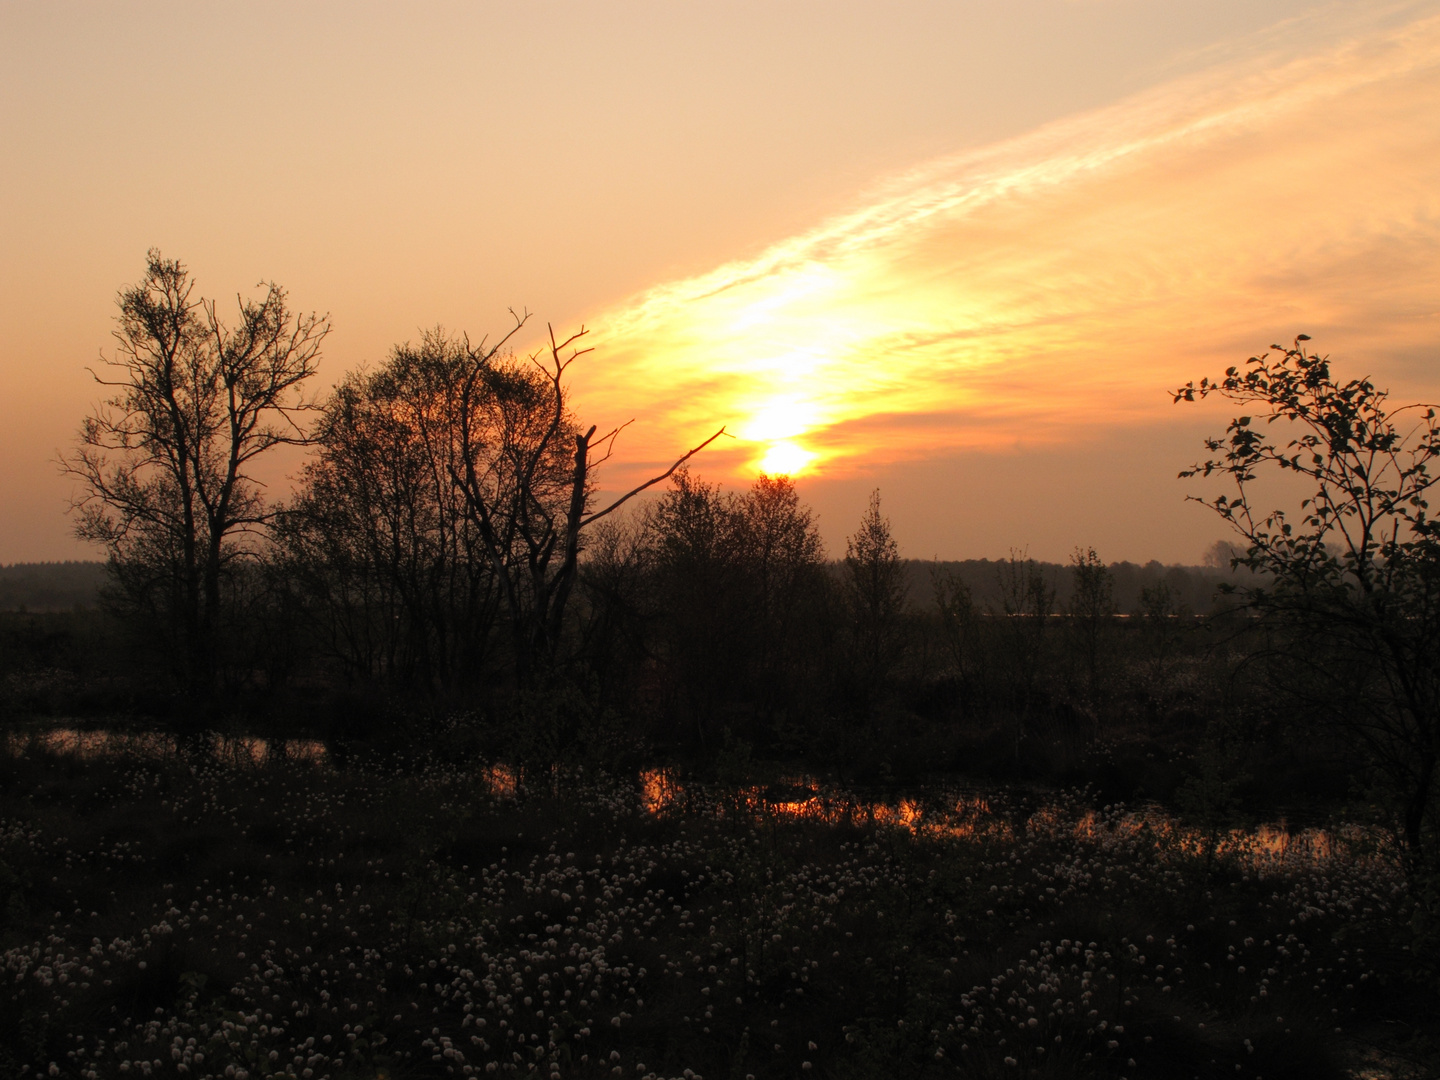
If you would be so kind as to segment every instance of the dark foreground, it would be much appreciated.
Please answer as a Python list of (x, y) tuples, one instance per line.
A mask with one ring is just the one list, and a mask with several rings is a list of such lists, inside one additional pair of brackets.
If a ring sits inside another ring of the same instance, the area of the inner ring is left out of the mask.
[(339, 769), (301, 761), (115, 751), (94, 757), (32, 747), (0, 756), (1, 1076), (399, 1078), (517, 1074), (571, 1077), (1258, 1077), (1425, 1076), (1435, 1061), (1433, 972), (1413, 948), (1402, 882), (1383, 851), (1358, 835), (1325, 850), (1275, 837), (1209, 837), (1073, 799), (1009, 809), (947, 799), (892, 805), (798, 802), (796, 793), (672, 788), (578, 773), (534, 778), (517, 792), (504, 772), (437, 762), (375, 761)]

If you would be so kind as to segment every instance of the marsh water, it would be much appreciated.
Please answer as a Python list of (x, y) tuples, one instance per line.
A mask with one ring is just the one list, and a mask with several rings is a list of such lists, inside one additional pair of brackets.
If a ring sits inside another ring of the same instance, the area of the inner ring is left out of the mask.
[[(1072, 816), (1085, 795), (1030, 785), (952, 776), (933, 777), (917, 784), (880, 787), (852, 786), (809, 774), (781, 775), (769, 783), (721, 784), (691, 781), (674, 768), (655, 767), (639, 770), (633, 779), (639, 804), (651, 816), (738, 814), (743, 816), (836, 825), (900, 827), (917, 834), (1009, 839), (1065, 812)], [(287, 762), (328, 769), (340, 763), (324, 741), (310, 738), (282, 739), (212, 732), (183, 735), (165, 732), (56, 727), (6, 735), (5, 753), (19, 756), (31, 750), (89, 760), (126, 757), (155, 760), (198, 758), (242, 768), (257, 768)], [(1253, 859), (1325, 861), (1364, 833), (1370, 845), (1384, 841), (1371, 831), (1317, 818), (1314, 812), (1291, 814), (1252, 827), (1202, 831), (1183, 824), (1159, 803), (1147, 802), (1126, 808), (1123, 814), (1105, 813), (1110, 828), (1117, 819), (1128, 829), (1147, 830), (1190, 846), (1243, 851)], [(557, 791), (571, 776), (560, 769), (520, 769), (502, 762), (478, 767), (475, 780), (491, 798), (517, 798), (532, 790)], [(1080, 829), (1095, 827), (1097, 807), (1080, 815)]]

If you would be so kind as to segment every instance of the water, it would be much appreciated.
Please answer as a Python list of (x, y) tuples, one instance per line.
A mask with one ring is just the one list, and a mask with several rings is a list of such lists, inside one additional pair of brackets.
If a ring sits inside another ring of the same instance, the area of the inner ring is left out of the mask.
[(82, 760), (95, 760), (110, 756), (127, 756), (150, 760), (168, 760), (184, 756), (202, 755), (233, 764), (259, 766), (273, 761), (286, 760), (325, 764), (329, 758), (324, 742), (312, 739), (270, 739), (254, 736), (234, 736), (215, 733), (181, 736), (158, 732), (123, 732), (106, 729), (80, 729), (64, 727), (35, 732), (6, 734), (4, 741), (5, 753), (22, 756), (31, 747), (48, 753), (72, 755)]
[[(1205, 832), (1182, 824), (1157, 803), (1101, 811), (1078, 809), (1079, 796), (1017, 785), (981, 784), (962, 778), (939, 779), (900, 790), (854, 789), (807, 774), (789, 775), (769, 784), (721, 785), (686, 782), (671, 768), (648, 768), (634, 778), (640, 807), (650, 815), (737, 815), (754, 819), (868, 827), (896, 827), (921, 836), (1007, 840), (1031, 830), (1053, 828), (1063, 817), (1078, 835), (1093, 838), (1099, 830), (1135, 836), (1147, 831), (1160, 842), (1178, 843), (1182, 849), (1237, 853), (1259, 860), (1322, 862), (1362, 844), (1371, 849), (1386, 843), (1375, 831), (1347, 825), (1323, 827), (1318, 823), (1299, 824), (1289, 816), (1252, 828)], [(201, 756), (238, 767), (258, 767), (287, 760), (325, 767), (331, 760), (324, 742), (313, 739), (280, 739), (211, 733), (183, 737), (161, 732), (137, 732), (64, 727), (4, 736), (4, 752), (19, 756), (32, 749), (90, 760), (124, 756), (160, 761)], [(528, 777), (512, 766), (497, 762), (481, 769), (477, 778), (491, 798), (516, 798), (529, 787), (562, 783), (555, 772)]]
[[(636, 780), (641, 807), (652, 816), (736, 815), (754, 820), (808, 822), (836, 826), (900, 828), (920, 837), (1010, 841), (1025, 833), (1072, 834), (1078, 839), (1114, 841), (1152, 837), (1157, 845), (1178, 847), (1183, 852), (1236, 856), (1258, 870), (1316, 864), (1362, 851), (1388, 848), (1388, 839), (1377, 831), (1352, 825), (1298, 827), (1284, 819), (1250, 828), (1204, 830), (1184, 825), (1157, 802), (1131, 807), (1086, 808), (1079, 793), (1047, 791), (1024, 786), (982, 785), (963, 779), (938, 780), (901, 791), (857, 790), (802, 774), (763, 785), (689, 784), (668, 768), (641, 770)], [(490, 794), (500, 798), (516, 797), (527, 785), (512, 767), (493, 764), (484, 776)]]

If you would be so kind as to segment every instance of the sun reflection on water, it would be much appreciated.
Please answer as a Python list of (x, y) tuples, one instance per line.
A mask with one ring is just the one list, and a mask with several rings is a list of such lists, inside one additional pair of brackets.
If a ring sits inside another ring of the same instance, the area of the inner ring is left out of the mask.
[[(1186, 856), (1232, 857), (1261, 873), (1297, 864), (1313, 866), (1386, 846), (1377, 832), (1358, 825), (1293, 829), (1281, 820), (1249, 829), (1204, 830), (1181, 823), (1156, 804), (1104, 813), (1093, 809), (1078, 813), (1061, 793), (1028, 809), (1008, 808), (979, 792), (882, 797), (850, 791), (805, 774), (783, 777), (773, 783), (718, 787), (685, 783), (669, 768), (648, 768), (638, 774), (639, 806), (650, 817), (697, 813), (738, 814), (757, 820), (903, 829), (919, 837), (1006, 841), (1020, 834), (1064, 836), (1097, 843), (1147, 843)], [(8, 754), (23, 755), (29, 748), (91, 760), (108, 755), (129, 754), (159, 760), (198, 751), (238, 765), (259, 767), (278, 759), (324, 766), (331, 762), (324, 742), (313, 739), (270, 740), (261, 737), (206, 734), (187, 740), (163, 732), (124, 732), (59, 728), (41, 732), (7, 734), (0, 744)], [(493, 763), (480, 770), (480, 786), (491, 798), (512, 799), (524, 793), (526, 778), (514, 765)], [(550, 787), (562, 781), (549, 775)]]
[[(1236, 859), (1260, 873), (1291, 864), (1318, 865), (1374, 845), (1376, 837), (1359, 825), (1292, 830), (1282, 821), (1247, 829), (1204, 830), (1182, 824), (1156, 804), (1109, 814), (1093, 810), (1077, 815), (1062, 795), (1031, 809), (1005, 811), (985, 795), (970, 793), (954, 796), (879, 798), (843, 790), (808, 776), (796, 776), (768, 785), (752, 785), (707, 792), (717, 812), (736, 812), (759, 819), (834, 825), (894, 827), (924, 838), (1012, 841), (1022, 834), (1061, 836), (1101, 843), (1144, 842), (1187, 856), (1210, 855)], [(646, 769), (640, 775), (641, 805), (652, 816), (695, 812), (706, 800), (667, 769)]]

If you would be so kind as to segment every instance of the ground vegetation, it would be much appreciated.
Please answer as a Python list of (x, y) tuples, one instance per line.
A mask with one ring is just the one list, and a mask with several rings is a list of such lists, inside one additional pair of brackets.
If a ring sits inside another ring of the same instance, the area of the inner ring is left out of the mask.
[(623, 781), (578, 768), (525, 774), (452, 755), (355, 759), (338, 769), (303, 746), (238, 741), (179, 751), (146, 740), (86, 748), (49, 739), (6, 748), (0, 799), (0, 1065), (9, 1075), (351, 1078), (506, 1075), (593, 1077), (1167, 1076), (1340, 1078), (1359, 1068), (1418, 1077), (1432, 1060), (1434, 995), (1400, 933), (1409, 900), (1400, 869), (1362, 833), (1325, 840), (1186, 831), (1165, 817), (1062, 795), (1006, 798), (939, 789), (904, 800), (860, 798), (832, 789), (706, 785), (661, 772)]

